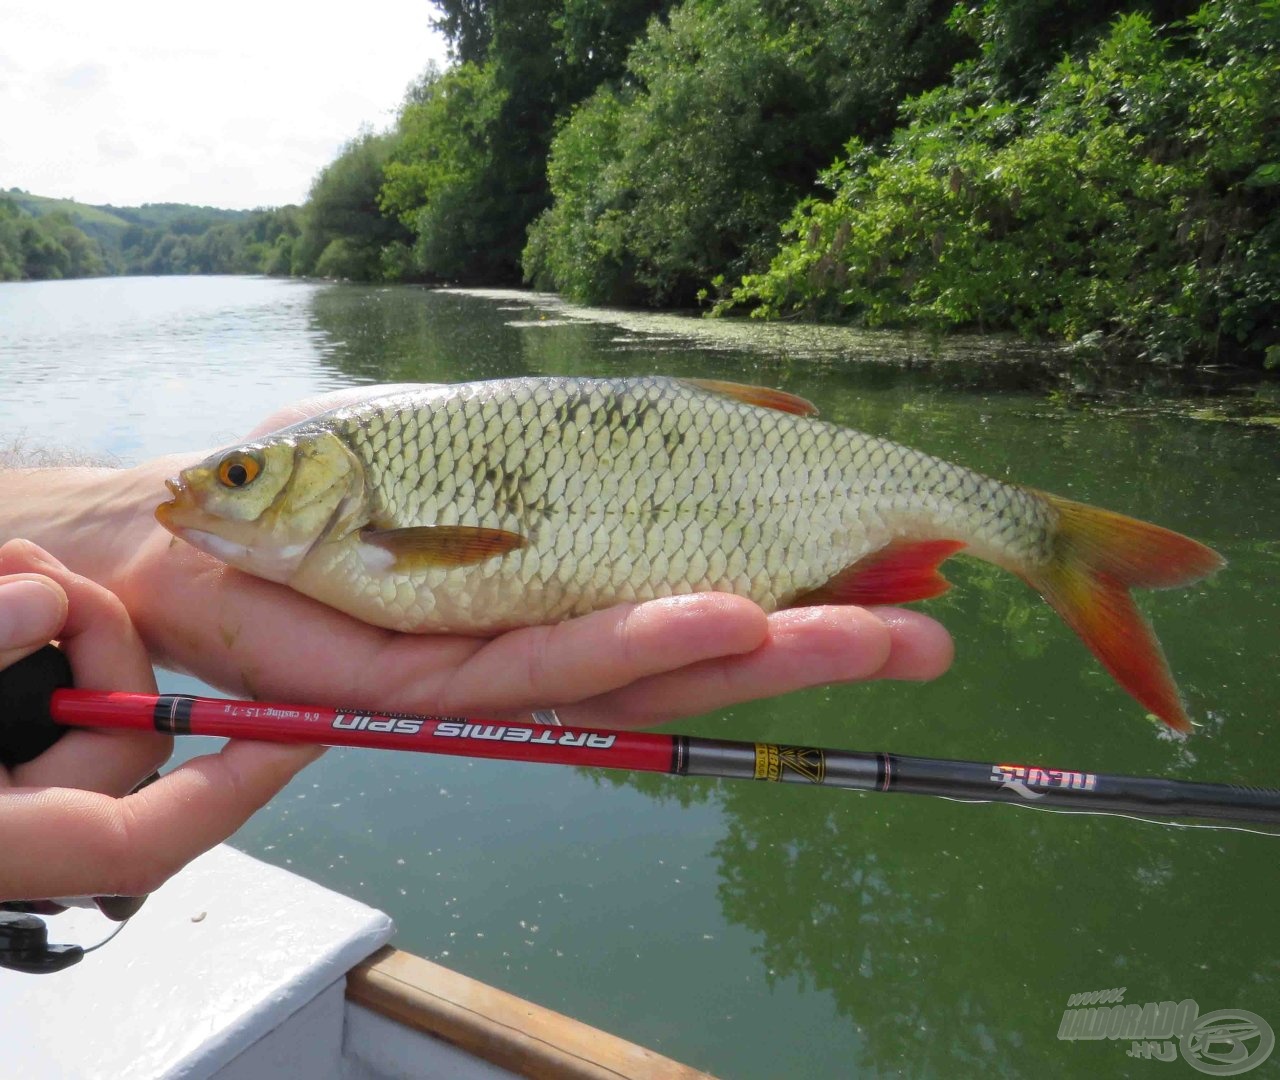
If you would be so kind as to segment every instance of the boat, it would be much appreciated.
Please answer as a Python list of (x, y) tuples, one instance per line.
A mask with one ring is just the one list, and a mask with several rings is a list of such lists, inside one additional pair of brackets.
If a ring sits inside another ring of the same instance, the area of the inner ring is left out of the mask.
[[(34, 976), (0, 969), (0, 1077), (27, 1080), (268, 1080), (384, 1080), (419, 1077), (488, 1080), (514, 1076), (584, 1080), (706, 1080), (709, 1074), (393, 946), (394, 923), (384, 912), (224, 845), (204, 854), (154, 893), (114, 941), (61, 972)], [(75, 908), (49, 919), (50, 942), (93, 943), (115, 928), (98, 912)]]

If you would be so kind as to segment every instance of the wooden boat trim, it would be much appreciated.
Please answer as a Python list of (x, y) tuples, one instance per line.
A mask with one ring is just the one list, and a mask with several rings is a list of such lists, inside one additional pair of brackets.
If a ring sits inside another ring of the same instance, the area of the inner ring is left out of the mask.
[(409, 953), (386, 946), (350, 971), (346, 983), (347, 999), (413, 1029), (444, 1040), (484, 1060), (524, 1077), (575, 1080), (709, 1080), (709, 1075), (630, 1042)]

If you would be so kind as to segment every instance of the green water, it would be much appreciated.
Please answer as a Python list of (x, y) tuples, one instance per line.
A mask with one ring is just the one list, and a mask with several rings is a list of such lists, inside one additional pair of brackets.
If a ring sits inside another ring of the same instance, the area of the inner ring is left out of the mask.
[[(1063, 1042), (1056, 1037), (1068, 995), (1123, 985), (1128, 1003), (1194, 998), (1202, 1010), (1247, 1008), (1280, 1027), (1280, 929), (1272, 907), (1279, 882), (1276, 840), (1235, 830), (1174, 828), (1115, 817), (1071, 817), (1004, 806), (655, 777), (623, 778), (518, 764), (486, 763), (347, 750), (330, 752), (237, 836), (237, 845), (392, 913), (400, 946), (726, 1077), (1195, 1075), (1183, 1060), (1168, 1066), (1127, 1058), (1127, 1041)], [(1212, 544), (1231, 566), (1208, 584), (1144, 596), (1200, 730), (1186, 743), (1166, 737), (1111, 683), (1054, 615), (1013, 578), (968, 560), (948, 564), (956, 589), (927, 606), (956, 636), (955, 668), (932, 685), (887, 684), (814, 690), (672, 725), (689, 733), (1269, 785), (1280, 781), (1277, 721), (1280, 605), (1273, 585), (1280, 562), (1280, 429), (1259, 421), (1280, 412), (1273, 389), (1218, 372), (1182, 382), (1156, 370), (1113, 376), (1090, 363), (987, 341), (957, 342), (936, 358), (928, 341), (575, 311), (545, 299), (213, 277), (0, 285), (0, 441), (56, 445), (132, 460), (229, 441), (289, 399), (352, 383), (548, 374), (679, 373), (779, 385), (818, 402), (825, 416), (986, 471), (1166, 524)], [(166, 675), (166, 689), (192, 689), (191, 682)]]

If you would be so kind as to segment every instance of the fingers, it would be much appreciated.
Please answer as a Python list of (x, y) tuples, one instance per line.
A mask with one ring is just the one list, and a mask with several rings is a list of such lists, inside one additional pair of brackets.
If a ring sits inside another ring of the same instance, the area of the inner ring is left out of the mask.
[[(896, 608), (820, 607), (786, 610), (768, 616), (746, 599), (725, 594), (698, 594), (609, 609), (553, 626), (513, 631), (482, 645), (451, 638), (455, 645), (475, 649), (468, 655), (454, 655), (454, 665), (418, 677), (397, 706), (464, 715), (499, 715), (553, 705), (564, 722), (603, 726), (641, 726), (817, 685), (871, 679), (932, 679), (948, 669), (954, 648), (948, 631), (926, 615)], [(415, 642), (399, 638), (391, 649), (413, 649)], [(401, 652), (394, 659), (396, 669), (407, 662), (409, 653)]]
[(914, 610), (890, 607), (874, 607), (867, 610), (883, 622), (890, 634), (891, 648), (886, 662), (875, 678), (914, 681), (926, 681), (939, 677), (949, 669), (954, 658), (954, 642), (948, 631), (934, 619)]
[(217, 754), (196, 758), (136, 794), (118, 799), (90, 792), (60, 788), (7, 793), (0, 803), (0, 848), (6, 855), (0, 866), (0, 899), (20, 899), (67, 895), (141, 895), (151, 892), (195, 857), (233, 834), (252, 814), (266, 804), (299, 770), (322, 754), (323, 748), (231, 741)]
[[(191, 859), (233, 833), (305, 764), (323, 752), (320, 748), (232, 742), (218, 755), (197, 759), (135, 795), (118, 799), (167, 757), (170, 741), (157, 734), (72, 731), (37, 759), (12, 771), (12, 781), (21, 787), (0, 795), (0, 898), (33, 898), (52, 895), (145, 894)], [(0, 657), (30, 652), (56, 637), (70, 660), (79, 687), (155, 691), (149, 660), (122, 604), (110, 592), (71, 572), (38, 547), (16, 540), (0, 549)]]
[(147, 692), (155, 688), (149, 659), (122, 603), (110, 592), (88, 579), (73, 573), (43, 550), (25, 541), (12, 541), (0, 549), (0, 575), (21, 572), (42, 575), (66, 595), (65, 622), (40, 644), (57, 637), (72, 664), (77, 686), (82, 688)]
[(570, 725), (631, 727), (650, 725), (759, 698), (775, 696), (811, 686), (870, 679), (930, 679), (944, 672), (951, 662), (953, 647), (948, 632), (933, 620), (917, 612), (894, 609), (869, 610), (856, 607), (814, 607), (776, 612), (768, 618), (768, 640), (749, 654), (717, 658), (653, 676), (575, 706), (556, 709), (561, 719)]
[[(11, 541), (0, 548), (0, 573), (12, 587), (34, 596), (33, 586), (61, 599), (62, 615), (55, 626), (42, 625), (42, 636), (24, 651), (30, 652), (56, 637), (70, 662), (78, 688), (146, 692), (155, 692), (153, 672), (145, 650), (122, 604), (112, 593), (68, 569), (37, 546), (24, 541)], [(13, 770), (13, 782), (23, 786), (55, 785), (123, 795), (168, 757), (171, 741), (157, 733), (76, 731), (68, 733), (40, 757)], [(6, 594), (0, 593), (0, 613), (4, 611)]]
[(0, 579), (0, 669), (6, 668), (41, 648), (56, 636), (66, 616), (68, 602), (65, 592), (55, 583), (38, 575), (26, 574), (10, 574)]
[(707, 593), (668, 598), (630, 605), (621, 605), (558, 624), (514, 630), (477, 646), (474, 652), (455, 666), (416, 682), (415, 694), (441, 712), (502, 713), (574, 702), (604, 693), (643, 678), (708, 659), (752, 652), (766, 639), (767, 621), (761, 609), (747, 599), (726, 594)]

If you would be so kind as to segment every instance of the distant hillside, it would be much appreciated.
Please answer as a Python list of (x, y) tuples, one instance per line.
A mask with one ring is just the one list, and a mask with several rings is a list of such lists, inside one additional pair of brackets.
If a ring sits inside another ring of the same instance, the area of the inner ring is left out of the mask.
[(71, 200), (43, 197), (12, 188), (0, 195), (9, 199), (26, 212), (37, 218), (59, 212), (66, 214), (76, 226), (89, 236), (100, 241), (109, 259), (120, 254), (125, 233), (132, 226), (189, 236), (201, 235), (214, 225), (246, 220), (254, 212), (223, 209), (174, 203), (146, 204), (139, 207), (120, 207), (86, 204)]
[(301, 231), (301, 211), (295, 206), (245, 211), (172, 203), (148, 204), (134, 208), (89, 204), (34, 195), (17, 188), (0, 189), (0, 281), (52, 279), (117, 274), (209, 274), (262, 273), (285, 276), (293, 272), (294, 243)]

